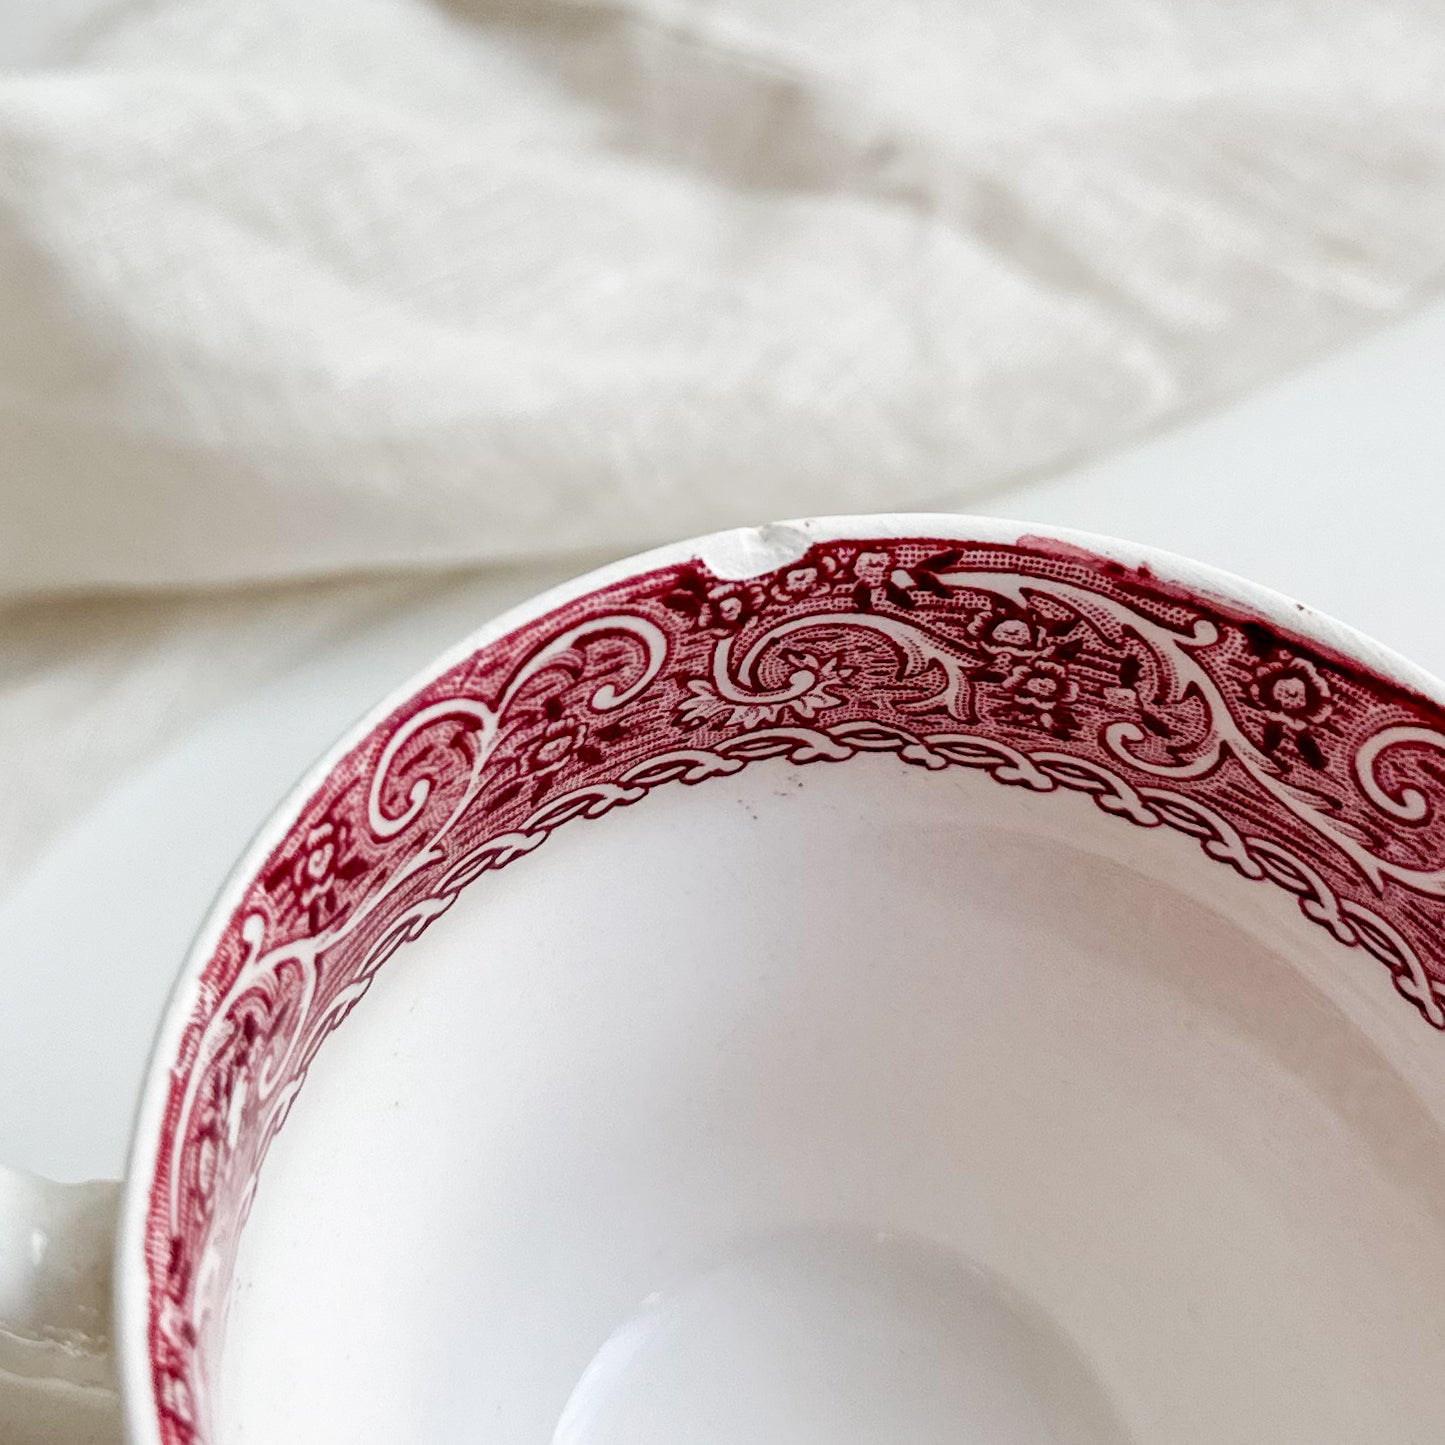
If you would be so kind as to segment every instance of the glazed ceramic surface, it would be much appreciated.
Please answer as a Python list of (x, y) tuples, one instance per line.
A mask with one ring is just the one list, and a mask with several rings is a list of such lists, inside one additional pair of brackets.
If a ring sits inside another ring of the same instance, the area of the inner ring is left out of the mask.
[(1126, 545), (952, 517), (813, 521), (706, 539), (607, 570), (504, 618), (379, 710), (305, 781), (237, 870), (179, 983), (142, 1104), (117, 1245), (115, 1342), (134, 1444), (874, 1445), (1433, 1441), (1445, 1437), (1445, 1148), (1444, 804), (1440, 686), (1351, 632), (1246, 583)]

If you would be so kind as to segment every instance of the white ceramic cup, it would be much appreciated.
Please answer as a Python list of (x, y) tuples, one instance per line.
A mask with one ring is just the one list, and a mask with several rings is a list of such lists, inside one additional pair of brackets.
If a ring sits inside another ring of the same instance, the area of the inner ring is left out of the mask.
[(1118, 542), (970, 518), (895, 516), (811, 521), (719, 535), (613, 566), (507, 614), (387, 701), (316, 766), (256, 839), (203, 926), (158, 1033), (122, 1186), (0, 1180), (0, 1438), (164, 1445), (896, 1445), (1202, 1445), (1445, 1440), (1445, 945), (1445, 688), (1372, 642), (1273, 593), (1178, 558)]

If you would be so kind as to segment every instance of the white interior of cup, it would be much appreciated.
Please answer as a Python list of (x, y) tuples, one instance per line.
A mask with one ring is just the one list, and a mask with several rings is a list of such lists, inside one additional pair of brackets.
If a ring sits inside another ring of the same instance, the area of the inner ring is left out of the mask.
[[(1092, 751), (1126, 703), (1085, 681), (1057, 716), (1013, 702), (1038, 668), (1047, 628), (973, 668), (971, 718), (924, 712), (904, 739), (898, 708), (950, 679), (898, 663), (899, 638), (923, 628), (964, 654), (979, 592), (949, 621), (953, 582), (897, 605), (887, 583), (984, 565), (970, 557), (925, 571), (936, 541), (878, 568), (790, 598), (789, 557), (767, 574), (770, 594), (743, 620), (628, 602), (629, 615), (694, 629), (697, 655), (736, 664), (744, 646), (787, 618), (835, 618), (791, 631), (787, 660), (753, 675), (754, 694), (776, 699), (807, 671), (806, 706), (718, 710), (731, 673), (660, 668), (623, 734), (600, 742), (594, 677), (584, 725), (529, 693), (522, 806), (563, 809), (543, 825), (497, 827), (445, 861), (460, 881), (432, 913), (374, 941), (374, 959), (267, 1129), (275, 1129), (241, 1235), (202, 1286), (229, 1309), (194, 1323), (203, 1403), (187, 1394), (160, 1413), (165, 1441), (593, 1445), (957, 1445), (1445, 1439), (1444, 1041), (1427, 1020), (1435, 974), (1392, 961), (1413, 919), (1391, 888), (1339, 886), (1358, 863), (1308, 827), (1293, 863), (1266, 836), (1276, 802), (1226, 750), (1213, 774), (1189, 773), (1202, 734), (1188, 697), (1154, 707), (1146, 674), (1134, 690), (1176, 734), (1151, 733), (1104, 768)], [(224, 1183), (277, 1049), (214, 1030), (218, 1067), (212, 1171)], [(291, 828), (269, 885), (301, 914), (313, 858), (364, 857), (363, 841), (310, 820)], [(1367, 746), (1344, 678), (1300, 703), (1322, 745)], [(1349, 760), (1316, 769), (1293, 733), (1274, 743), (1282, 785), (1339, 788)], [(604, 785), (587, 773), (681, 715), (703, 721)], [(1416, 829), (1378, 848), (1396, 875), (1430, 843), (1428, 818), (1402, 819), (1365, 797), (1386, 822)], [(1232, 637), (1242, 699), (1283, 678), (1280, 649), (1253, 655)], [(1434, 787), (1407, 738), (1401, 768), (1380, 780), (1387, 799)], [(370, 813), (384, 831), (420, 797), (406, 768)], [(1191, 638), (1177, 593), (1129, 604)], [(1266, 738), (1272, 695), (1237, 722), (1244, 740)], [(850, 652), (844, 604), (868, 608), (868, 636)], [(1097, 654), (1115, 670), (1141, 639), (1120, 634)], [(1076, 586), (1093, 562), (1070, 581), (1046, 558), (1031, 586)], [(1378, 727), (1403, 727), (1407, 704), (1381, 694)], [(441, 712), (442, 749), (470, 747)], [(381, 885), (358, 872), (357, 898)]]
[[(522, 1442), (785, 1445), (1352, 1440), (1439, 1438), (1445, 1255), (1441, 1049), (1422, 1050), (1408, 1076), (1396, 1064), (1420, 1029), (1377, 968), (1357, 966), (1286, 897), (1209, 863), (1184, 836), (1119, 826), (1080, 795), (1040, 796), (955, 771), (937, 777), (886, 758), (808, 770), (774, 762), (559, 833), (523, 865), (500, 872), (394, 960), (320, 1056), (272, 1154), (243, 1245), (217, 1403), (218, 1441)], [(1005, 1318), (1022, 1340), (980, 1329), (973, 1300), (943, 1268), (920, 1303), (886, 1266), (892, 1239), (917, 1240), (1028, 1304)], [(652, 1326), (608, 1362), (607, 1345), (652, 1310)], [(741, 1301), (697, 1290), (733, 1270)], [(749, 1294), (754, 1251), (771, 1270)], [(839, 1290), (855, 1313), (829, 1317)]]

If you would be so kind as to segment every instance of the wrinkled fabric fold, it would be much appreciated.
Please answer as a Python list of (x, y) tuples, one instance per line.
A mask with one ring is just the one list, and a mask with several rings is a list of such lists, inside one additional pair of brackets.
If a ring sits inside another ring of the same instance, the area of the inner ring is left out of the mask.
[[(367, 574), (539, 560), (585, 549), (619, 551), (736, 522), (817, 512), (949, 506), (1106, 450), (1236, 394), (1433, 294), (1445, 265), (1445, 26), (1433, 1), (1101, 4), (808, 1), (354, 0), (160, 0), (110, 8), (47, 70), (0, 78), (0, 545), (0, 648), (27, 659), (0, 675), (0, 785), (21, 804), (0, 821), (0, 889), (89, 799), (178, 725), (308, 637), (375, 614)], [(75, 640), (56, 593), (152, 592), (175, 625)], [(79, 710), (107, 743), (67, 780), (48, 782), (32, 730), (48, 711)], [(116, 689), (120, 675), (153, 677), (151, 689)], [(229, 647), (251, 662), (226, 672)]]

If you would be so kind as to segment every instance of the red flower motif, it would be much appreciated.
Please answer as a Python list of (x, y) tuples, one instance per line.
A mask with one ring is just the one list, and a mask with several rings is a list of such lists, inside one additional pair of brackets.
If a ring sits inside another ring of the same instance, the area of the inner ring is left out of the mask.
[(1326, 766), (1325, 754), (1312, 730), (1330, 714), (1334, 706), (1328, 683), (1315, 664), (1304, 658), (1286, 656), (1259, 666), (1248, 684), (1247, 695), (1250, 704), (1266, 715), (1260, 741), (1261, 748), (1272, 756), (1276, 755), (1287, 738), (1292, 740), (1295, 752), (1310, 767), (1321, 770)]
[(919, 581), (915, 574), (896, 565), (892, 554), (880, 551), (862, 551), (854, 559), (853, 570), (857, 582), (852, 591), (854, 603), (860, 611), (871, 612), (878, 601), (885, 601), (905, 611), (912, 610), (916, 604), (910, 591)]
[(775, 600), (786, 605), (805, 597), (827, 592), (833, 585), (840, 570), (840, 559), (830, 554), (810, 554), (793, 565), (780, 570), (769, 588), (769, 594)]
[(853, 567), (855, 578), (872, 586), (880, 584), (893, 568), (893, 558), (889, 553), (880, 551), (860, 551), (854, 560)]
[(368, 872), (368, 863), (353, 849), (352, 830), (349, 824), (328, 813), (308, 829), (293, 852), (270, 870), (264, 880), (268, 891), (280, 894), (287, 911), (303, 914), (313, 935), (328, 925), (339, 914), (341, 888)]
[(722, 635), (739, 630), (756, 615), (764, 600), (763, 590), (758, 584), (750, 583), (739, 584), (723, 583), (708, 587), (698, 573), (690, 571), (679, 576), (676, 588), (661, 599), (664, 605), (694, 619), (700, 628)]
[[(529, 775), (540, 778), (556, 772), (564, 767), (573, 759), (592, 767), (604, 761), (604, 753), (588, 737), (588, 725), (582, 718), (568, 711), (561, 697), (554, 695), (545, 699), (540, 717), (545, 724), (541, 732), (525, 751), (525, 769)], [(598, 731), (597, 738), (602, 741), (614, 741), (624, 730), (615, 724)]]
[(585, 726), (575, 719), (565, 718), (548, 724), (539, 738), (533, 745), (529, 754), (529, 768), (534, 775), (538, 776), (553, 772), (563, 767), (581, 745), (585, 735)]
[(1045, 646), (1045, 629), (1038, 621), (1022, 611), (997, 605), (990, 610), (977, 613), (967, 625), (966, 634), (975, 645), (999, 661), (1018, 660), (1037, 655)]
[(560, 695), (555, 694), (545, 699), (540, 711), (523, 720), (529, 725), (541, 724), (540, 730), (528, 741), (520, 741), (514, 755), (516, 760), (489, 799), (492, 806), (502, 807), (526, 791), (530, 782), (529, 800), (534, 807), (552, 788), (559, 774), (573, 763), (593, 768), (606, 760), (606, 747), (626, 735), (627, 726), (616, 721), (597, 726), (569, 709)]
[(1334, 707), (1327, 682), (1313, 663), (1304, 658), (1290, 657), (1260, 668), (1248, 685), (1248, 693), (1252, 703), (1289, 731), (1298, 732), (1323, 720)]
[(1067, 736), (1072, 730), (1076, 722), (1071, 707), (1079, 692), (1078, 684), (1070, 677), (1066, 668), (1060, 663), (1041, 658), (1019, 663), (1003, 682), (1002, 687), (1007, 696), (1005, 716), (1040, 727), (1056, 735)]
[(1018, 705), (1039, 710), (1045, 710), (1071, 701), (1077, 697), (1078, 687), (1061, 664), (1045, 660), (1039, 660), (1017, 666), (1004, 683), (1005, 689), (1013, 694)]

